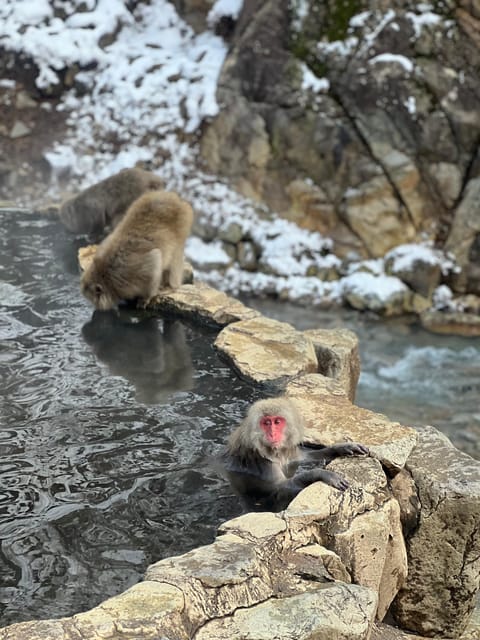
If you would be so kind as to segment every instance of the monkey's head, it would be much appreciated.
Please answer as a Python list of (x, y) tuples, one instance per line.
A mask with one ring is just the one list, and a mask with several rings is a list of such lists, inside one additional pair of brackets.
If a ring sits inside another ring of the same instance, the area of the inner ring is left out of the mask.
[(83, 295), (98, 309), (102, 311), (107, 311), (117, 307), (119, 300), (114, 293), (111, 285), (102, 269), (97, 267), (94, 260), (90, 266), (86, 269), (81, 278), (80, 288)]
[(266, 458), (281, 456), (282, 452), (296, 447), (303, 439), (303, 419), (293, 403), (285, 397), (281, 397), (257, 401), (251, 406), (241, 427), (237, 431), (239, 440), (238, 445), (243, 449), (255, 449)]

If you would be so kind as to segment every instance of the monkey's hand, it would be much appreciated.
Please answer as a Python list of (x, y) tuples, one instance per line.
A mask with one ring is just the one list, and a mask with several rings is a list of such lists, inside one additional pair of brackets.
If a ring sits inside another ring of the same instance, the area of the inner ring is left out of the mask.
[(321, 481), (341, 491), (345, 491), (349, 486), (349, 482), (340, 475), (334, 472), (323, 469), (316, 469), (309, 471), (300, 473), (295, 476), (294, 479), (297, 483), (301, 483), (305, 487), (317, 481)]
[(344, 443), (336, 445), (330, 448), (333, 449), (338, 457), (344, 456), (369, 455), (370, 451), (367, 447), (361, 444), (357, 443)]

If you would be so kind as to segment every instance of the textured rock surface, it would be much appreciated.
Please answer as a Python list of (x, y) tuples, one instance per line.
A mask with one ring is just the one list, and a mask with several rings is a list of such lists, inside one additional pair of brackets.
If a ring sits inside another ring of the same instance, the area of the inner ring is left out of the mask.
[(177, 290), (161, 294), (151, 301), (151, 308), (163, 312), (173, 312), (177, 315), (189, 318), (195, 321), (215, 327), (221, 327), (237, 321), (250, 319), (260, 316), (259, 312), (247, 307), (237, 300), (215, 289), (204, 283), (198, 282), (193, 285), (183, 285)]
[(281, 599), (273, 599), (246, 610), (237, 610), (232, 617), (207, 623), (196, 636), (196, 640), (207, 640), (219, 638), (241, 638), (245, 640), (302, 640), (333, 640), (367, 640), (373, 623), (376, 604), (376, 595), (373, 591), (356, 585), (334, 584), (312, 592)]
[(406, 552), (401, 529), (399, 505), (388, 493), (385, 475), (378, 461), (371, 458), (346, 459), (342, 458), (329, 465), (329, 469), (337, 471), (351, 482), (349, 488), (344, 494), (322, 483), (309, 486), (291, 502), (285, 513), (293, 537), (306, 537), (309, 530), (321, 544), (327, 544), (339, 557), (354, 582), (373, 589), (379, 594), (377, 617), (382, 620), (388, 608), (403, 582), (407, 572)]
[(420, 314), (420, 319), (422, 326), (426, 329), (435, 333), (463, 335), (469, 337), (480, 336), (480, 315), (471, 313), (457, 312), (451, 313), (428, 310)]
[(480, 463), (457, 450), (446, 437), (431, 426), (420, 431), (419, 442), (407, 461), (407, 466), (416, 484), (422, 508), (418, 527), (408, 541), (409, 575), (406, 583), (395, 601), (395, 616), (403, 627), (428, 635), (437, 635), (456, 638), (464, 631), (475, 603), (475, 595), (479, 587), (480, 577)]
[(295, 330), (291, 325), (264, 317), (257, 317), (252, 319), (238, 322), (226, 327), (220, 332), (215, 341), (215, 346), (228, 360), (236, 371), (243, 377), (254, 382), (262, 384), (272, 384), (278, 387), (283, 387), (287, 381), (298, 375), (316, 371), (318, 365), (312, 341), (302, 333)]
[(353, 402), (360, 372), (360, 358), (358, 348), (358, 338), (352, 331), (345, 329), (328, 330), (322, 329), (306, 330), (304, 334), (310, 338), (313, 343), (317, 357), (319, 373), (339, 381), (345, 389), (349, 399)]
[(306, 433), (306, 440), (326, 445), (347, 441), (356, 441), (367, 445), (376, 457), (389, 468), (398, 470), (402, 468), (416, 443), (417, 435), (414, 429), (388, 420), (386, 416), (353, 405), (345, 395), (340, 392), (332, 393), (327, 390), (323, 376), (316, 374), (299, 377), (287, 385), (286, 394), (297, 403), (305, 418), (307, 428)]

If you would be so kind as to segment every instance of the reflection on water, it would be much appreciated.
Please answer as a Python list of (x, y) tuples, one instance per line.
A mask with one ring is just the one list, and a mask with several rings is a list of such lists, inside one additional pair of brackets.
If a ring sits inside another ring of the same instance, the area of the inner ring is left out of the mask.
[[(94, 313), (80, 294), (75, 270), (77, 245), (55, 221), (0, 210), (0, 473), (0, 625), (28, 619), (65, 616), (90, 607), (140, 580), (148, 563), (211, 541), (218, 523), (240, 513), (240, 506), (229, 485), (217, 475), (208, 461), (221, 447), (248, 404), (262, 395), (241, 381), (218, 359), (211, 344), (213, 333), (172, 320), (154, 318), (134, 313)], [(429, 422), (446, 431), (461, 448), (478, 455), (480, 418), (478, 404), (480, 377), (480, 342), (435, 336), (401, 324), (368, 322), (353, 314), (325, 314), (266, 302), (263, 311), (303, 328), (347, 326), (359, 332), (363, 365), (357, 402), (410, 424)]]
[(83, 326), (82, 333), (85, 340), (92, 348), (97, 358), (106, 364), (111, 374), (126, 377), (136, 389), (136, 397), (139, 402), (154, 404), (167, 401), (172, 391), (189, 391), (193, 385), (193, 370), (189, 348), (187, 344), (185, 328), (181, 322), (168, 319), (163, 320), (163, 330), (160, 329), (160, 320), (155, 317), (139, 317), (130, 312), (105, 312), (95, 311), (90, 321)]
[(239, 380), (218, 358), (211, 344), (214, 333), (175, 321), (148, 317), (135, 313), (95, 313), (79, 293), (78, 274), (73, 271), (77, 246), (56, 221), (0, 210), (0, 381), (0, 625), (33, 618), (61, 617), (86, 609), (140, 580), (148, 563), (211, 541), (218, 523), (241, 512), (238, 501), (227, 483), (216, 475), (208, 459), (221, 449), (227, 434), (258, 394)]
[(265, 315), (289, 322), (301, 330), (311, 328), (350, 328), (359, 336), (361, 359), (361, 373), (355, 401), (358, 405), (386, 414), (392, 419), (410, 426), (433, 425), (445, 433), (457, 447), (480, 460), (480, 338), (465, 338), (432, 334), (413, 324), (405, 324), (404, 320), (380, 321), (370, 316), (344, 310), (336, 313), (298, 308), (293, 305), (266, 300), (249, 300), (248, 304), (262, 311)]

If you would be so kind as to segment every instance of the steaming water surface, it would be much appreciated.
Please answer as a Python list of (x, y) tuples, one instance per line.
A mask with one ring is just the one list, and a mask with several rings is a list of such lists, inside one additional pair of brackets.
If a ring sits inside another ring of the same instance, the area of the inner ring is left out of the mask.
[(60, 617), (84, 610), (140, 580), (148, 563), (212, 541), (218, 523), (241, 512), (237, 499), (212, 466), (210, 457), (220, 450), (229, 431), (258, 393), (242, 382), (218, 359), (211, 343), (216, 333), (171, 320), (137, 316), (94, 313), (79, 293), (75, 244), (56, 222), (21, 213), (0, 211), (2, 234), (0, 238), (0, 537), (0, 625), (36, 618)]
[[(212, 541), (217, 524), (241, 512), (236, 496), (216, 472), (210, 459), (221, 449), (227, 434), (243, 414), (247, 405), (262, 394), (240, 381), (217, 357), (211, 344), (215, 333), (176, 321), (133, 314), (94, 314), (79, 292), (76, 247), (71, 238), (55, 221), (0, 209), (0, 406), (0, 626), (32, 618), (62, 617), (86, 609), (140, 580), (148, 563)], [(349, 326), (360, 335), (363, 371), (357, 396), (358, 404), (381, 411), (407, 424), (432, 423), (450, 435), (459, 447), (478, 457), (480, 434), (479, 396), (480, 382), (480, 341), (438, 337), (401, 323), (376, 323), (356, 314), (321, 313), (257, 300), (264, 313), (290, 322), (299, 328)]]

